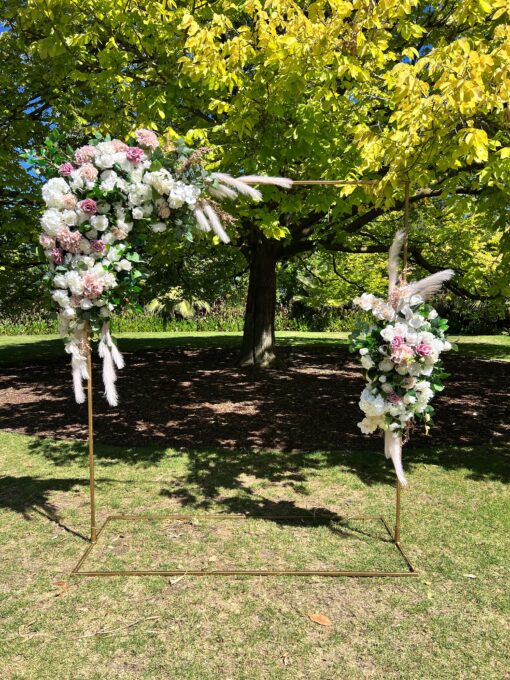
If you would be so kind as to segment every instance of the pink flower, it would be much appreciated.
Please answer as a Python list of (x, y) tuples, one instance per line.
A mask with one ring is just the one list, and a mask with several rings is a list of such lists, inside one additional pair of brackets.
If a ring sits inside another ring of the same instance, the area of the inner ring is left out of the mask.
[(399, 404), (402, 402), (402, 398), (398, 395), (396, 393), (392, 393), (387, 396), (387, 400), (391, 403), (395, 404)]
[(62, 264), (64, 260), (64, 254), (61, 248), (54, 248), (51, 253), (51, 257), (54, 263), (57, 264)]
[(79, 172), (82, 178), (88, 181), (92, 181), (96, 179), (98, 174), (98, 170), (90, 163), (84, 163), (81, 167)]
[(62, 204), (65, 209), (71, 210), (76, 207), (77, 203), (77, 199), (75, 195), (68, 193), (69, 194), (65, 194), (62, 198)]
[(158, 137), (154, 132), (143, 128), (135, 131), (135, 136), (139, 144), (152, 150), (156, 149), (159, 145)]
[(82, 165), (90, 162), (94, 159), (96, 152), (96, 148), (91, 145), (86, 145), (81, 147), (75, 151), (75, 159), (78, 165)]
[(112, 141), (112, 145), (115, 152), (122, 152), (127, 150), (128, 149), (128, 145), (118, 139), (113, 139)]
[(134, 164), (138, 164), (144, 159), (145, 155), (144, 151), (138, 147), (128, 147), (126, 154), (126, 159)]
[(158, 215), (163, 219), (167, 219), (170, 215), (171, 211), (169, 206), (167, 205), (163, 205), (159, 208)]
[(392, 351), (391, 357), (394, 362), (398, 364), (402, 364), (409, 363), (414, 357), (414, 350), (409, 346), (404, 344)]
[(391, 349), (397, 349), (401, 347), (404, 343), (405, 341), (403, 337), (401, 336), (395, 336), (391, 342), (390, 345)]
[(73, 253), (77, 253), (80, 249), (80, 245), (81, 235), (78, 231), (72, 232), (66, 227), (57, 232), (57, 239), (63, 249), (69, 252)]
[(97, 205), (95, 200), (91, 199), (84, 199), (78, 204), (80, 208), (84, 213), (89, 214), (95, 214), (97, 211)]
[(54, 239), (52, 238), (47, 234), (41, 234), (39, 238), (39, 242), (41, 246), (45, 249), (50, 250), (54, 249), (56, 247), (56, 243)]
[(83, 277), (83, 292), (84, 296), (90, 299), (94, 299), (101, 295), (103, 291), (104, 287), (102, 280), (95, 275), (95, 274), (91, 272), (87, 272)]
[(98, 239), (96, 240), (91, 240), (90, 242), (91, 250), (95, 252), (103, 252), (105, 248), (105, 243), (102, 239)]
[(60, 165), (58, 171), (60, 175), (65, 176), (70, 176), (74, 169), (74, 167), (71, 163), (67, 162)]
[(128, 231), (120, 227), (114, 227), (112, 230), (112, 234), (116, 240), (122, 240), (126, 238), (128, 234)]
[(421, 343), (416, 346), (416, 353), (421, 356), (424, 357), (429, 356), (432, 351), (432, 347), (429, 345), (425, 343)]

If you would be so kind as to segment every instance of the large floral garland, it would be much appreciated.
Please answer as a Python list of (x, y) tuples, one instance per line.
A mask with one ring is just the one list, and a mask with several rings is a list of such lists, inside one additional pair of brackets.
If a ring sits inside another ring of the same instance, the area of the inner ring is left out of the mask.
[(407, 484), (403, 471), (401, 459), (402, 445), (407, 438), (415, 421), (423, 422), (427, 432), (434, 410), (430, 403), (435, 394), (443, 390), (443, 379), (447, 376), (440, 360), (442, 352), (450, 350), (451, 346), (445, 336), (448, 324), (427, 301), (453, 274), (453, 270), (446, 270), (413, 283), (397, 282), (397, 260), (404, 236), (401, 231), (397, 235), (390, 251), (389, 266), (390, 281), (388, 302), (366, 293), (354, 300), (354, 304), (373, 315), (375, 322), (365, 326), (351, 334), (351, 350), (359, 354), (367, 385), (362, 392), (359, 406), (365, 416), (358, 425), (363, 433), (368, 434), (380, 430), (385, 433), (385, 455), (393, 461), (397, 476), (402, 484)]
[(236, 198), (240, 193), (257, 202), (263, 196), (252, 184), (273, 184), (289, 189), (292, 180), (259, 176), (232, 177), (224, 173), (210, 172), (204, 167), (205, 148), (191, 150), (180, 140), (163, 149), (156, 133), (140, 128), (128, 142), (98, 136), (74, 151), (68, 147), (64, 151), (55, 140), (48, 140), (42, 152), (30, 159), (36, 171), (47, 180), (41, 190), (46, 209), (42, 215), (40, 243), (48, 262), (47, 281), (58, 316), (60, 334), (65, 340), (66, 351), (71, 354), (75, 397), (78, 403), (84, 402), (83, 380), (87, 379), (87, 354), (91, 335), (100, 336), (99, 353), (103, 360), (103, 378), (107, 400), (114, 407), (118, 403), (115, 368), (123, 368), (124, 362), (110, 334), (109, 319), (125, 306), (136, 302), (142, 273), (137, 265), (140, 260), (139, 247), (151, 232), (157, 233), (173, 228), (179, 237), (191, 239), (193, 231), (212, 232), (224, 243), (230, 240), (222, 224), (230, 220), (230, 216), (222, 210), (217, 201)]

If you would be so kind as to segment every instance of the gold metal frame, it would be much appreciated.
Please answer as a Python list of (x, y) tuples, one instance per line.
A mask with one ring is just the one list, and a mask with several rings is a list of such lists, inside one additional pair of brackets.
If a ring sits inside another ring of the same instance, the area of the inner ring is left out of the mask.
[[(107, 526), (113, 521), (145, 521), (162, 520), (189, 521), (194, 518), (204, 521), (215, 521), (253, 519), (258, 518), (263, 519), (292, 521), (302, 519), (312, 520), (331, 519), (324, 515), (274, 516), (266, 517), (253, 515), (231, 514), (177, 515), (136, 515), (118, 514), (108, 515), (98, 530), (96, 526), (93, 411), (92, 392), (92, 361), (90, 343), (88, 341), (87, 358), (88, 380), (87, 387), (88, 429), (89, 492), (90, 502), (90, 543), (78, 562), (71, 572), (71, 576), (94, 577), (137, 576), (161, 576), (165, 577), (183, 575), (207, 576), (302, 576), (353, 577), (402, 577), (417, 576), (418, 573), (404, 551), (401, 544), (401, 483), (397, 480), (396, 486), (395, 523), (393, 531), (383, 516), (369, 516), (342, 518), (342, 522), (346, 522), (350, 519), (381, 522), (389, 535), (392, 542), (408, 567), (406, 571), (386, 571), (369, 570), (365, 571), (347, 570), (314, 570), (224, 569), (198, 570), (194, 569), (158, 570), (123, 570), (101, 571), (81, 569)], [(373, 181), (309, 180), (311, 181), (296, 181), (293, 185), (362, 185), (373, 184)], [(409, 180), (404, 183), (405, 192), (404, 207), (404, 229), (407, 237), (409, 220)], [(407, 242), (404, 252), (407, 256)]]

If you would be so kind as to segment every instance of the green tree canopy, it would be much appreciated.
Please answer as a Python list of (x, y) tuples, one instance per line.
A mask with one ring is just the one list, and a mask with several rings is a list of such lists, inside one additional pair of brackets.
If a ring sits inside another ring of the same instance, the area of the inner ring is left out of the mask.
[[(508, 210), (510, 62), (510, 11), (505, 0), (450, 0), (441, 3), (412, 0), (319, 0), (315, 1), (267, 0), (196, 2), (101, 0), (33, 0), (17, 2), (7, 0), (1, 50), (10, 56), (0, 77), (14, 105), (8, 124), (17, 130), (17, 145), (38, 137), (45, 116), (63, 131), (98, 129), (120, 135), (142, 125), (168, 133), (169, 139), (188, 129), (188, 141), (212, 147), (212, 161), (232, 172), (279, 174), (298, 179), (374, 179), (374, 185), (360, 187), (296, 189), (287, 193), (267, 187), (263, 206), (238, 208), (235, 243), (250, 263), (244, 355), (245, 362), (268, 363), (272, 358), (276, 263), (317, 248), (339, 253), (385, 252), (389, 235), (379, 217), (402, 208), (402, 181), (411, 180), (413, 208), (435, 197), (455, 230), (468, 231), (481, 223), (503, 235), (498, 239), (504, 253), (490, 293), (508, 292), (508, 239), (506, 228)], [(433, 268), (443, 264), (445, 252), (435, 253), (426, 230), (415, 230), (411, 252), (415, 263)], [(472, 292), (476, 283), (464, 275), (457, 283)], [(465, 217), (478, 215), (471, 224)]]

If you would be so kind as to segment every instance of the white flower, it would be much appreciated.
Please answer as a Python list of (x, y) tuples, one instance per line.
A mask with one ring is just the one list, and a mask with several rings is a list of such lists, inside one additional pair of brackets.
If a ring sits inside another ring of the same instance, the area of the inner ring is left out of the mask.
[(357, 424), (363, 434), (370, 434), (376, 431), (378, 427), (382, 427), (381, 420), (380, 418), (369, 417), (365, 417), (364, 419)]
[(165, 231), (167, 227), (164, 223), (155, 223), (150, 225), (151, 230), (156, 233)]
[(63, 319), (71, 319), (75, 317), (76, 317), (76, 310), (71, 307), (67, 307), (63, 310), (62, 315)]
[(64, 178), (52, 178), (42, 186), (42, 197), (47, 207), (52, 208), (58, 208), (62, 207), (62, 199), (64, 195), (70, 191), (70, 187)]
[(83, 292), (83, 285), (82, 278), (79, 272), (71, 270), (65, 274), (67, 286), (73, 295), (81, 295)]
[(126, 271), (130, 271), (132, 268), (132, 263), (126, 259), (123, 259), (118, 262), (117, 267), (119, 270)]
[(144, 212), (142, 208), (140, 207), (134, 207), (132, 211), (132, 215), (133, 219), (142, 219), (144, 216)]
[(62, 217), (62, 213), (52, 207), (43, 213), (41, 220), (41, 224), (44, 230), (47, 234), (53, 238), (56, 236), (57, 231), (59, 231), (64, 225)]
[(418, 295), (413, 295), (409, 300), (409, 305), (412, 306), (416, 306), (422, 304), (424, 301), (422, 297)]
[(80, 303), (80, 305), (81, 309), (85, 310), (89, 310), (90, 309), (93, 307), (93, 302), (89, 299), (87, 298), (83, 298)]
[(394, 367), (394, 366), (393, 362), (388, 358), (386, 358), (379, 362), (378, 366), (381, 371), (387, 372), (391, 371)]
[(366, 370), (371, 369), (375, 365), (373, 360), (367, 355), (365, 355), (361, 357), (361, 364)]
[(393, 388), (391, 384), (387, 383), (384, 383), (381, 387), (382, 391), (386, 393), (390, 393), (393, 392)]
[(391, 325), (387, 325), (381, 332), (381, 336), (386, 342), (390, 342), (394, 339), (395, 335), (395, 330), (393, 326)]
[(416, 329), (420, 328), (423, 324), (425, 320), (423, 316), (419, 314), (413, 314), (408, 320), (409, 325), (413, 328)]
[(143, 182), (154, 188), (159, 194), (166, 195), (170, 194), (175, 184), (175, 179), (167, 169), (163, 168), (153, 172), (146, 172), (143, 178)]
[(432, 320), (436, 318), (437, 318), (438, 314), (436, 310), (434, 309), (432, 309), (429, 313), (427, 317), (428, 320)]
[(368, 354), (369, 350), (366, 348), (362, 348), (359, 350), (359, 354), (362, 356)]
[(61, 274), (56, 274), (53, 279), (53, 283), (57, 288), (61, 288), (62, 289), (67, 288), (67, 281), (65, 275)]
[(444, 344), (443, 351), (450, 351), (452, 348), (452, 346), (450, 342), (449, 341), (445, 341)]
[(91, 225), (98, 231), (105, 231), (108, 226), (108, 218), (104, 215), (93, 215), (90, 220)]
[(69, 305), (69, 297), (67, 293), (63, 290), (57, 290), (52, 293), (52, 299), (59, 305), (64, 308)]
[(77, 225), (78, 221), (78, 216), (75, 210), (64, 210), (62, 214), (62, 221), (68, 226), (73, 226)]

